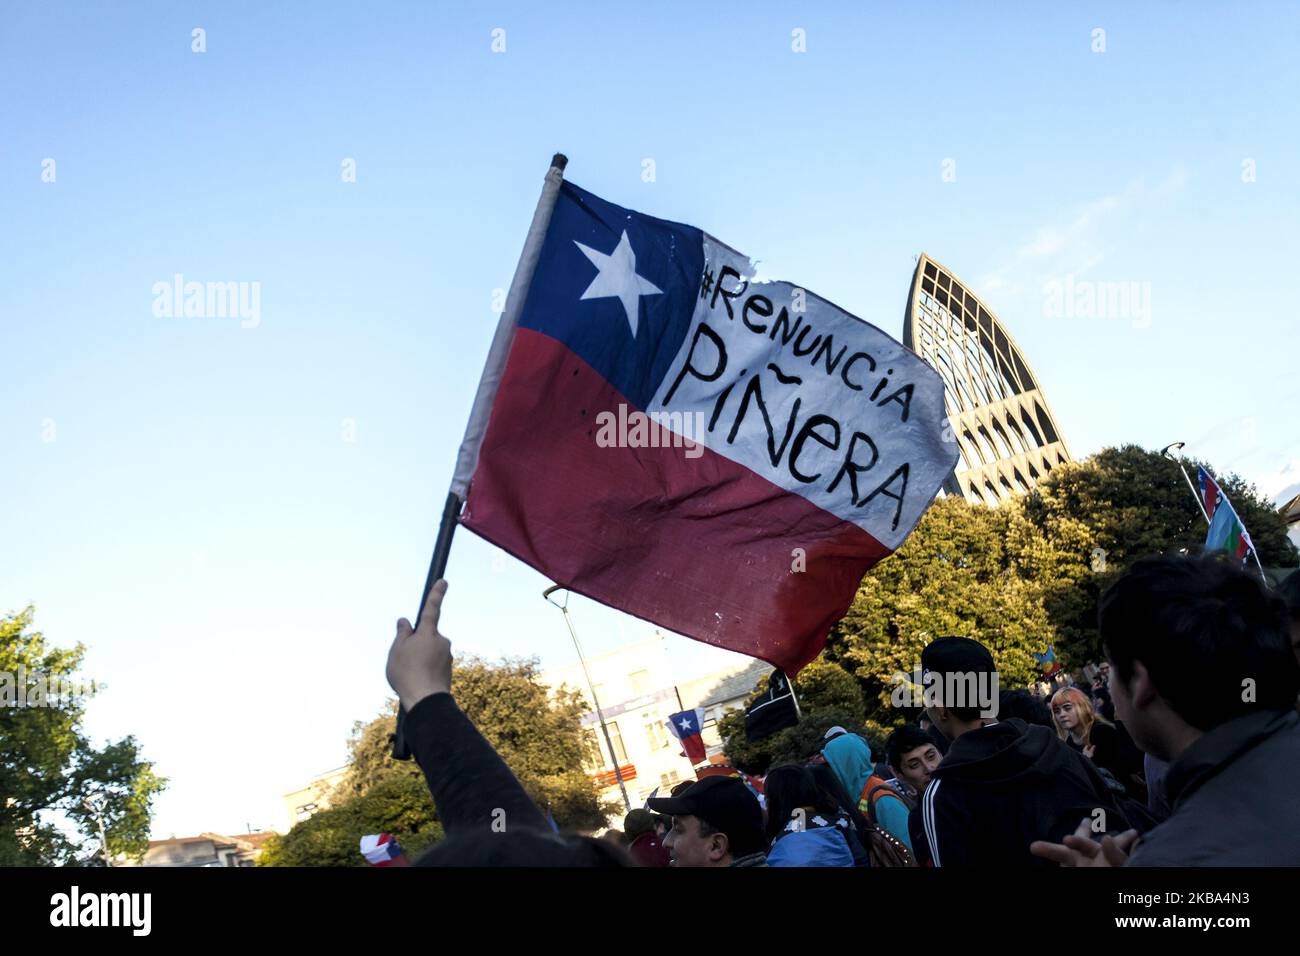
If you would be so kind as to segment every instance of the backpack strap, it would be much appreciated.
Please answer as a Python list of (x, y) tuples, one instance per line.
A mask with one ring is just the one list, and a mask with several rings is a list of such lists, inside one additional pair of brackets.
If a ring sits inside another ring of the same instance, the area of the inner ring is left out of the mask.
[(872, 785), (871, 780), (879, 781), (879, 777), (873, 776), (868, 781), (860, 798), (860, 802), (865, 802), (868, 810), (868, 817), (871, 823), (878, 825), (876, 810), (876, 803), (879, 798), (877, 794), (883, 790), (889, 795), (899, 799), (910, 812), (911, 804), (899, 791), (882, 781)]

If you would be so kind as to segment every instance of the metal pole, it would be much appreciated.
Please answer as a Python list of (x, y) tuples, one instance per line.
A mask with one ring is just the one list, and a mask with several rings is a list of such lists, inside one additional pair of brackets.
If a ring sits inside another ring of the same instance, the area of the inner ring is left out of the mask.
[[(567, 609), (568, 590), (559, 585), (555, 585), (544, 591), (543, 596), (548, 602), (560, 609), (570, 634), (593, 701), (595, 709), (606, 743), (627, 812), (632, 810), (629, 796), (620, 770), (618, 756), (614, 749), (611, 736), (606, 722), (574, 628)], [(551, 600), (551, 595), (558, 590), (566, 590), (565, 602), (562, 606)]]
[(1162, 449), (1161, 455), (1177, 464), (1185, 479), (1208, 525), (1210, 524), (1210, 520), (1201, 497), (1181, 461), (1170, 454), (1170, 449), (1181, 449), (1185, 446), (1183, 442), (1176, 442)]

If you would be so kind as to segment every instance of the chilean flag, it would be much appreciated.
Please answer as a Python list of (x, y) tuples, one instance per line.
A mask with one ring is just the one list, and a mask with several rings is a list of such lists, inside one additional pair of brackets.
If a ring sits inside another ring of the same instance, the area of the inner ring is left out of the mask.
[(792, 675), (818, 654), (832, 625), (848, 610), (864, 572), (901, 545), (955, 465), (958, 447), (946, 429), (942, 381), (935, 371), (886, 334), (805, 289), (783, 282), (758, 281), (750, 260), (697, 228), (652, 218), (607, 202), (564, 180), (553, 167), (547, 185), (554, 202), (548, 220), (540, 207), (522, 263), (536, 261), (526, 288), (512, 289), (479, 389), (451, 488), (465, 503), (460, 522), (569, 589), (697, 640), (764, 659)]
[(666, 722), (672, 734), (681, 744), (688, 759), (694, 764), (703, 762), (706, 758), (706, 749), (701, 736), (705, 713), (704, 708), (697, 708), (673, 714)]
[(388, 832), (375, 835), (367, 835), (360, 838), (360, 851), (370, 865), (379, 867), (398, 866), (410, 866), (409, 861), (398, 842)]

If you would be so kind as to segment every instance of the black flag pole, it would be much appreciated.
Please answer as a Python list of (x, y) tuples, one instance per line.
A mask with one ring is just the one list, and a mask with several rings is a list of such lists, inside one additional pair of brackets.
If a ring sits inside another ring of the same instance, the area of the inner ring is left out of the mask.
[[(451, 545), (463, 502), (453, 491), (449, 491), (444, 508), (414, 627), (418, 631), (425, 603), (434, 584), (444, 575), (449, 556)], [(399, 704), (393, 743), (393, 758), (400, 760), (409, 760), (412, 756), (404, 736), (405, 709)]]
[[(557, 152), (551, 160), (540, 197), (507, 296), (506, 304), (496, 330), (473, 403), (445, 504), (414, 627), (418, 631), (428, 596), (434, 585), (445, 573), (453, 537), (459, 521), (478, 453), (518, 319), (534, 272), (567, 164), (567, 156)], [(410, 760), (412, 755), (404, 735), (406, 711), (400, 704), (393, 739), (393, 758), (400, 760)]]

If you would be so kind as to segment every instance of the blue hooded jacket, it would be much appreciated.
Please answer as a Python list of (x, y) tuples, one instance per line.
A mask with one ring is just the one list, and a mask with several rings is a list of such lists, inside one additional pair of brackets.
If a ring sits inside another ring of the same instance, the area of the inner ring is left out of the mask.
[[(822, 752), (827, 762), (833, 769), (851, 798), (860, 800), (868, 781), (875, 773), (869, 745), (857, 734), (842, 734), (828, 742)], [(887, 792), (879, 795), (875, 805), (875, 818), (879, 825), (912, 851), (908, 823), (910, 809), (904, 799)], [(871, 820), (870, 808), (861, 800), (858, 808)]]

